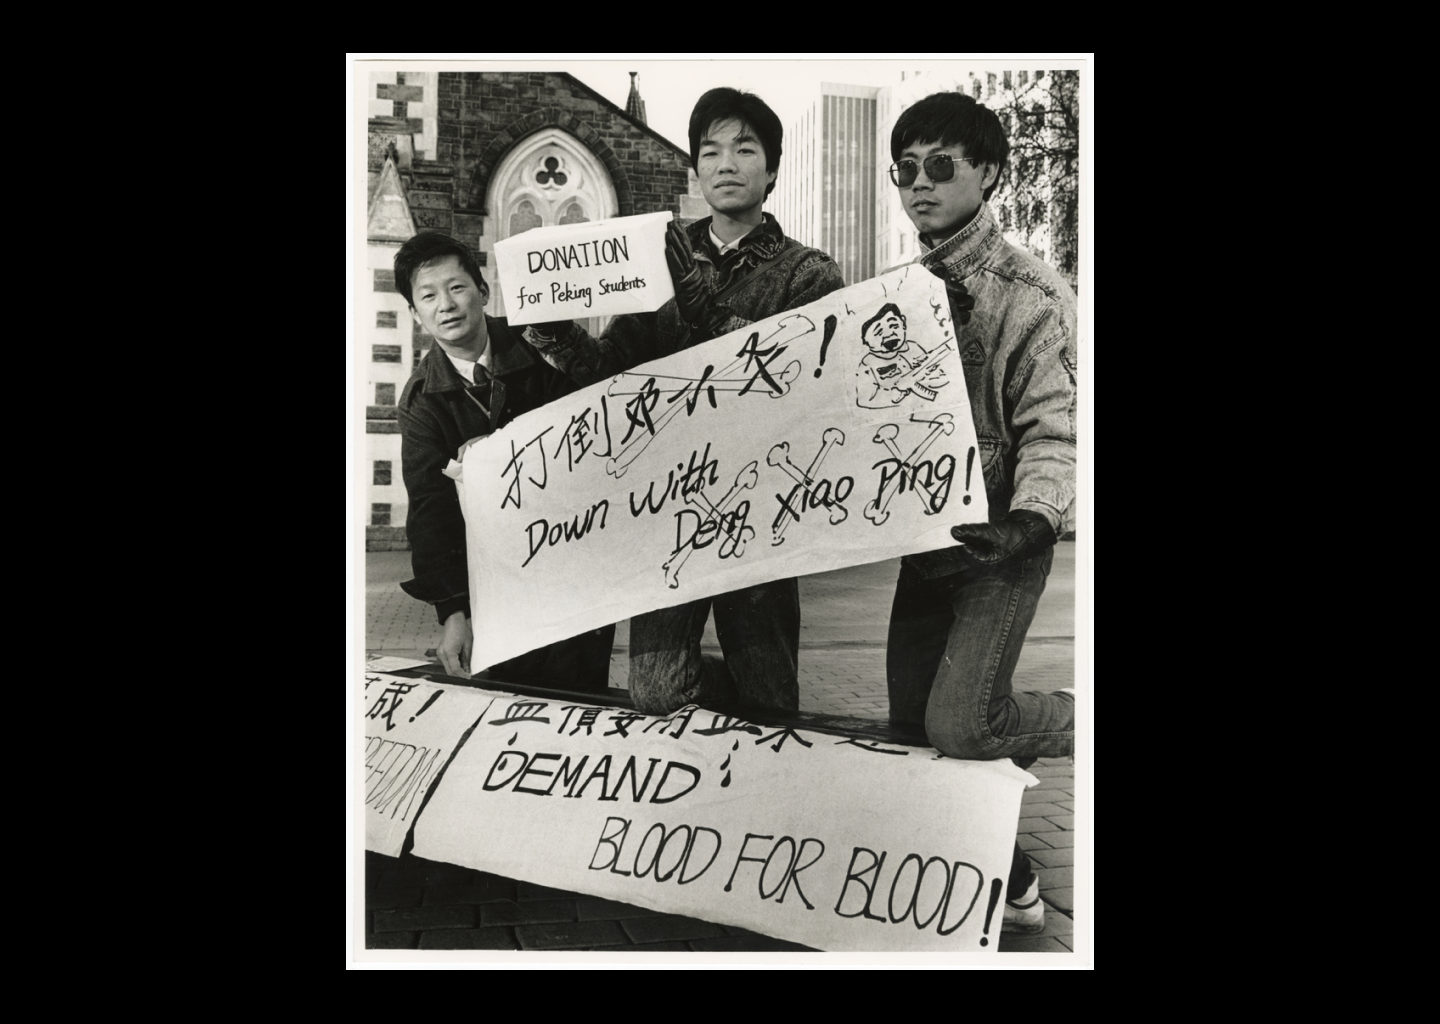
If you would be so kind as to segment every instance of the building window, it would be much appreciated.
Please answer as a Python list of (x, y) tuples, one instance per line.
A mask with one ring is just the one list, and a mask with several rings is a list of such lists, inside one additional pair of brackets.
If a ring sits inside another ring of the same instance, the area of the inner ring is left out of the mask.
[(391, 507), (390, 503), (372, 503), (371, 508), (371, 525), (376, 526), (389, 526), (391, 522)]
[(1023, 70), (1018, 72), (1017, 78), (1019, 87), (1024, 87), (1028, 81), (1028, 72)]
[(375, 385), (375, 404), (378, 406), (394, 406), (396, 403), (396, 386), (392, 383), (379, 383)]
[(372, 346), (372, 361), (386, 363), (401, 363), (401, 345), (376, 344)]
[(1012, 73), (1008, 71), (1003, 72), (1002, 83), (1004, 89), (1008, 91), (1012, 89)]
[(380, 328), (398, 328), (398, 316), (396, 311), (377, 311), (376, 326)]
[(526, 200), (519, 203), (511, 217), (510, 224), (510, 235), (515, 235), (543, 225), (542, 219), (536, 214), (534, 204)]
[(393, 270), (376, 269), (373, 271), (374, 277), (374, 281), (373, 290), (377, 292), (397, 292)]
[(996, 75), (993, 73), (987, 73), (987, 90), (986, 95), (988, 99), (994, 96), (996, 89)]
[(430, 347), (430, 339), (427, 335), (421, 340), (412, 345), (412, 369), (418, 366), (425, 353), (429, 351)]
[(373, 464), (373, 484), (377, 486), (389, 486), (392, 482), (392, 465), (391, 461), (385, 460), (376, 460)]
[(537, 172), (536, 177), (537, 183), (543, 186), (551, 182), (556, 186), (564, 186), (569, 177), (559, 169), (560, 165), (559, 160), (552, 155), (543, 160), (543, 169)]
[(396, 85), (405, 85), (406, 83), (405, 73), (401, 72), (397, 72), (396, 77)]
[[(486, 201), (490, 214), (485, 223), (485, 236), (497, 242), (533, 229), (564, 223), (576, 224), (618, 215), (617, 197), (605, 166), (567, 131), (551, 127), (526, 138), (499, 162), (491, 176)], [(515, 297), (506, 298), (491, 282), (492, 300), (487, 312), (504, 317)], [(599, 317), (585, 329), (597, 335), (604, 330)]]

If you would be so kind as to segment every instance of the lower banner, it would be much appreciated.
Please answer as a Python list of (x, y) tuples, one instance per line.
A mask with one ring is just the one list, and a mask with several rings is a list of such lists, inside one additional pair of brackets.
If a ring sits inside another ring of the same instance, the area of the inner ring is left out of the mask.
[(365, 759), (364, 772), (366, 849), (392, 857), (400, 855), (405, 836), (450, 756), (476, 722), (493, 696), (467, 687), (445, 686), (379, 672), (367, 672), (364, 678)]
[(476, 690), (483, 709), (414, 826), (414, 855), (746, 929), (830, 951), (968, 951), (996, 949), (1022, 791), (1037, 780), (1008, 761), (976, 762), (947, 759), (933, 749), (899, 746), (794, 728), (764, 726), (689, 706), (663, 719), (626, 710)]

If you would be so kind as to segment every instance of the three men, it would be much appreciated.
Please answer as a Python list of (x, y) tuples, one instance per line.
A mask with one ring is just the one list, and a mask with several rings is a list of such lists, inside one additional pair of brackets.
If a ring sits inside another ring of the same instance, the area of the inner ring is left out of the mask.
[[(898, 579), (886, 650), (892, 721), (924, 727), (931, 742), (950, 757), (1015, 760), (1074, 753), (1074, 695), (1013, 691), (1012, 674), (1050, 570), (1056, 536), (1073, 526), (1075, 488), (1076, 316), (1074, 295), (1051, 267), (1005, 241), (987, 203), (1005, 169), (1010, 147), (994, 114), (963, 94), (942, 92), (905, 110), (892, 133), (892, 178), (924, 247), (920, 262), (945, 280), (978, 441), (992, 521), (954, 528), (956, 547), (905, 558)], [(431, 487), (457, 446), (560, 394), (808, 303), (844, 286), (830, 258), (790, 240), (761, 208), (776, 179), (782, 139), (778, 119), (758, 98), (722, 88), (703, 95), (691, 116), (690, 156), (712, 216), (684, 229), (672, 223), (666, 249), (677, 297), (656, 313), (617, 318), (599, 340), (570, 323), (532, 326), (521, 340), (500, 321), (479, 313), (489, 295), (466, 250), (417, 252), (395, 275), (415, 315), (438, 342), (401, 398), (406, 470), (417, 578), (406, 590), (435, 602), (447, 635), (441, 651), (448, 670), (468, 659), (468, 625), (457, 614), (464, 594), (464, 529), (435, 511), (456, 498), (449, 478)], [(734, 698), (757, 707), (797, 708), (798, 592), (793, 579), (637, 616), (631, 622), (630, 692), (638, 710), (663, 714), (691, 702)], [(947, 381), (922, 372), (925, 352), (905, 340), (904, 319), (895, 308), (864, 325), (869, 408), (892, 405), (900, 385), (925, 397)], [(1007, 895), (1006, 930), (1039, 930), (1043, 922), (1037, 882), (1018, 846)], [(725, 662), (700, 656), (699, 640), (712, 605)], [(533, 405), (506, 405), (506, 383), (513, 380)], [(466, 363), (488, 369), (471, 388)], [(557, 372), (534, 358), (536, 351), (568, 378), (562, 390)]]
[[(525, 337), (549, 361), (581, 386), (726, 334), (751, 323), (813, 302), (845, 285), (831, 258), (784, 236), (779, 224), (761, 209), (777, 178), (783, 132), (777, 115), (759, 98), (726, 87), (707, 91), (696, 104), (689, 123), (690, 158), (712, 215), (683, 229), (672, 221), (667, 234), (667, 260), (677, 296), (655, 313), (616, 317), (603, 337), (596, 340), (570, 321), (527, 328)], [(637, 710), (658, 715), (706, 700), (735, 700), (752, 707), (798, 710), (797, 672), (800, 613), (797, 582), (791, 578), (636, 616), (630, 620), (629, 692)], [(701, 655), (700, 642), (711, 608), (724, 659)]]

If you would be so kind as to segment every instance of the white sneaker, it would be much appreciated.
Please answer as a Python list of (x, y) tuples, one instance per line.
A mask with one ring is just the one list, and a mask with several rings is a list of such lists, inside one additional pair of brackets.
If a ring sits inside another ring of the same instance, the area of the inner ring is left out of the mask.
[(1007, 898), (1005, 903), (1002, 926), (1002, 932), (1014, 934), (1036, 934), (1044, 930), (1044, 906), (1040, 898), (1039, 882), (1037, 877), (1022, 896), (1015, 900)]

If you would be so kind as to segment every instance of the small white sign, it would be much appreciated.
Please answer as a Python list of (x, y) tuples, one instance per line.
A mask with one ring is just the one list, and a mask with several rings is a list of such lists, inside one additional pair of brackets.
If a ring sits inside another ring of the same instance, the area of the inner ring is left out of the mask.
[(657, 310), (675, 294), (665, 258), (665, 225), (673, 218), (669, 211), (658, 213), (534, 229), (495, 244), (499, 282), (509, 323), (515, 326)]

